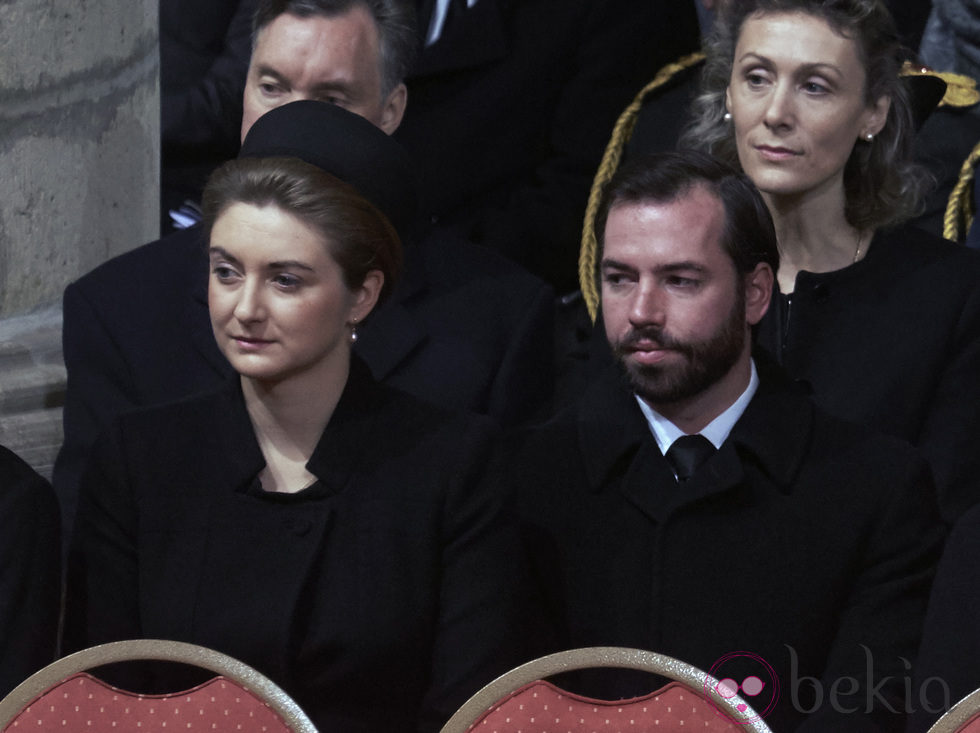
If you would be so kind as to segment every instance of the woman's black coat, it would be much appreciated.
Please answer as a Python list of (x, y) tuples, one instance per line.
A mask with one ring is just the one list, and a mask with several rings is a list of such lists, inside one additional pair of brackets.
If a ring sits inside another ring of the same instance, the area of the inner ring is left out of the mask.
[(322, 730), (366, 731), (419, 729), (435, 729), (471, 694), (498, 673), (522, 660), (514, 642), (521, 566), (496, 487), (477, 482), (494, 433), (485, 419), (449, 413), (374, 382), (356, 358), (346, 389), (308, 465), (327, 495), (314, 498), (265, 494), (254, 483), (264, 465), (236, 378), (222, 392), (124, 416), (100, 443), (84, 480), (71, 558), (66, 634), (73, 647), (130, 637), (170, 638), (202, 644), (232, 655), (259, 669), (290, 692)]

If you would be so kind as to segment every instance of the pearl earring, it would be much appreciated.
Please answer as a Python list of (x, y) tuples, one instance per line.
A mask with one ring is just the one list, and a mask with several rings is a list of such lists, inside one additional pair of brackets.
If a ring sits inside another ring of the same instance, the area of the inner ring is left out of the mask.
[(350, 341), (352, 344), (356, 343), (358, 339), (357, 328), (357, 318), (353, 318), (350, 324), (351, 331), (350, 336)]
[(864, 135), (864, 137), (865, 141), (870, 143), (871, 142), (872, 142), (874, 138), (874, 134), (870, 132), (869, 132)]
[(730, 112), (726, 112), (723, 116), (723, 120), (726, 122), (731, 122), (732, 118), (732, 116)]

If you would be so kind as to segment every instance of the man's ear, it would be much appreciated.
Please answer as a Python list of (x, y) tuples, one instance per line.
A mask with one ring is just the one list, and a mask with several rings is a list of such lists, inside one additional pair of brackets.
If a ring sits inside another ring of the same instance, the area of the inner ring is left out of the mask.
[(773, 291), (775, 276), (769, 264), (760, 262), (756, 266), (752, 272), (744, 275), (746, 321), (750, 326), (754, 326), (763, 318), (769, 307)]
[(408, 92), (405, 83), (400, 83), (394, 88), (385, 101), (382, 113), (380, 127), (386, 134), (390, 135), (394, 133), (401, 123), (407, 103)]

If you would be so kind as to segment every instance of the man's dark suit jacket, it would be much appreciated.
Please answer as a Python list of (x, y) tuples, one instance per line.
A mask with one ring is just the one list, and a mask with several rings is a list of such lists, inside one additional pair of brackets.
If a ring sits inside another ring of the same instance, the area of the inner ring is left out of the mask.
[(169, 209), (179, 207), (185, 199), (198, 201), (208, 176), (216, 167), (236, 154), (241, 140), (242, 99), (251, 51), (252, 19), (258, 0), (163, 0), (159, 5), (161, 124), (161, 218), (166, 231), (170, 231)]
[[(901, 712), (906, 659), (913, 660), (942, 532), (926, 464), (904, 443), (822, 415), (802, 396), (763, 373), (759, 389), (722, 448), (683, 486), (678, 486), (631, 392), (614, 366), (587, 392), (579, 405), (542, 426), (518, 433), (497, 470), (509, 472), (518, 488), (521, 516), (535, 574), (558, 630), (558, 646), (618, 645), (659, 651), (707, 670), (727, 653), (750, 652), (770, 662), (781, 684), (781, 696), (766, 721), (775, 731), (804, 730), (824, 731), (900, 729), (902, 724), (868, 691), (866, 646), (872, 656), (875, 682), (889, 677), (878, 693)], [(801, 677), (819, 679), (825, 705), (809, 717), (795, 709), (814, 710), (813, 686)], [(861, 709), (861, 714), (840, 716), (827, 703), (836, 679), (839, 707)], [(612, 691), (622, 696), (647, 692), (630, 682)]]
[(61, 592), (59, 512), (54, 494), (49, 484), (17, 456), (6, 448), (0, 447), (0, 698), (34, 672), (54, 660), (58, 634)]
[[(560, 293), (577, 289), (577, 254), (588, 191), (614, 123), (622, 109), (662, 65), (699, 47), (698, 26), (693, 3), (687, 0), (480, 0), (445, 29), (439, 41), (423, 50), (416, 70), (408, 76), (409, 100), (403, 122), (394, 135), (420, 164), (423, 203), (427, 214), (472, 240), (508, 255), (551, 282)], [(424, 32), (428, 18), (419, 23)]]
[[(405, 249), (406, 270), (391, 298), (360, 328), (357, 349), (377, 379), (443, 406), (488, 414), (505, 425), (520, 422), (551, 397), (553, 364), (553, 297), (551, 289), (496, 254), (453, 238), (429, 238)], [(68, 381), (64, 421), (65, 441), (55, 465), (54, 482), (67, 524), (74, 515), (79, 479), (92, 444), (118, 414), (132, 408), (171, 401), (218, 386), (232, 371), (213, 339), (207, 306), (208, 253), (199, 228), (178, 233), (110, 260), (65, 290), (63, 342)]]
[(495, 431), (488, 419), (445, 411), (373, 381), (364, 365), (355, 360), (344, 392), (307, 466), (320, 485), (296, 495), (268, 494), (254, 481), (265, 464), (235, 376), (218, 392), (123, 415), (97, 445), (83, 484), (69, 573), (65, 636), (67, 649), (123, 638), (167, 638), (202, 644), (232, 655), (264, 672), (295, 697), (321, 731), (435, 731), (466, 698), (498, 674), (522, 661), (519, 644), (521, 569), (518, 538), (499, 487), (478, 483)]

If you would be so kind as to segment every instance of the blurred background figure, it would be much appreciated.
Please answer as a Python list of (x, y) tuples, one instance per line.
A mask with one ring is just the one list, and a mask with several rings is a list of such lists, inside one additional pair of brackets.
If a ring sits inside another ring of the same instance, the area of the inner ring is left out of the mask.
[[(936, 176), (938, 184), (935, 191), (927, 200), (926, 225), (931, 231), (944, 231), (943, 215), (966, 158), (980, 141), (980, 97), (975, 88), (980, 75), (980, 2), (976, 0), (933, 0), (932, 9), (919, 52), (919, 61), (940, 72), (953, 72), (961, 77), (948, 79), (956, 104), (944, 104), (927, 120), (917, 140), (921, 160)], [(967, 237), (968, 246), (980, 247), (980, 227), (974, 226), (972, 238)]]
[(418, 0), (420, 34), (424, 43), (416, 69), (407, 78), (410, 102), (396, 137), (410, 150), (420, 167), (423, 207), (430, 222), (507, 255), (550, 283), (560, 295), (577, 289), (577, 254), (582, 218), (591, 181), (617, 115), (661, 65), (698, 47), (698, 26), (693, 3), (673, 0), (522, 0), (453, 0), (449, 3)]
[(251, 49), (252, 17), (259, 0), (160, 0), (159, 11), (161, 109), (161, 234), (189, 226), (199, 217), (197, 205), (208, 176), (217, 166), (237, 154), (242, 110), (242, 98)]
[(946, 70), (968, 75), (975, 79), (980, 78), (980, 4), (975, 0), (932, 0), (932, 8), (919, 49), (920, 60), (925, 64), (939, 70)]

